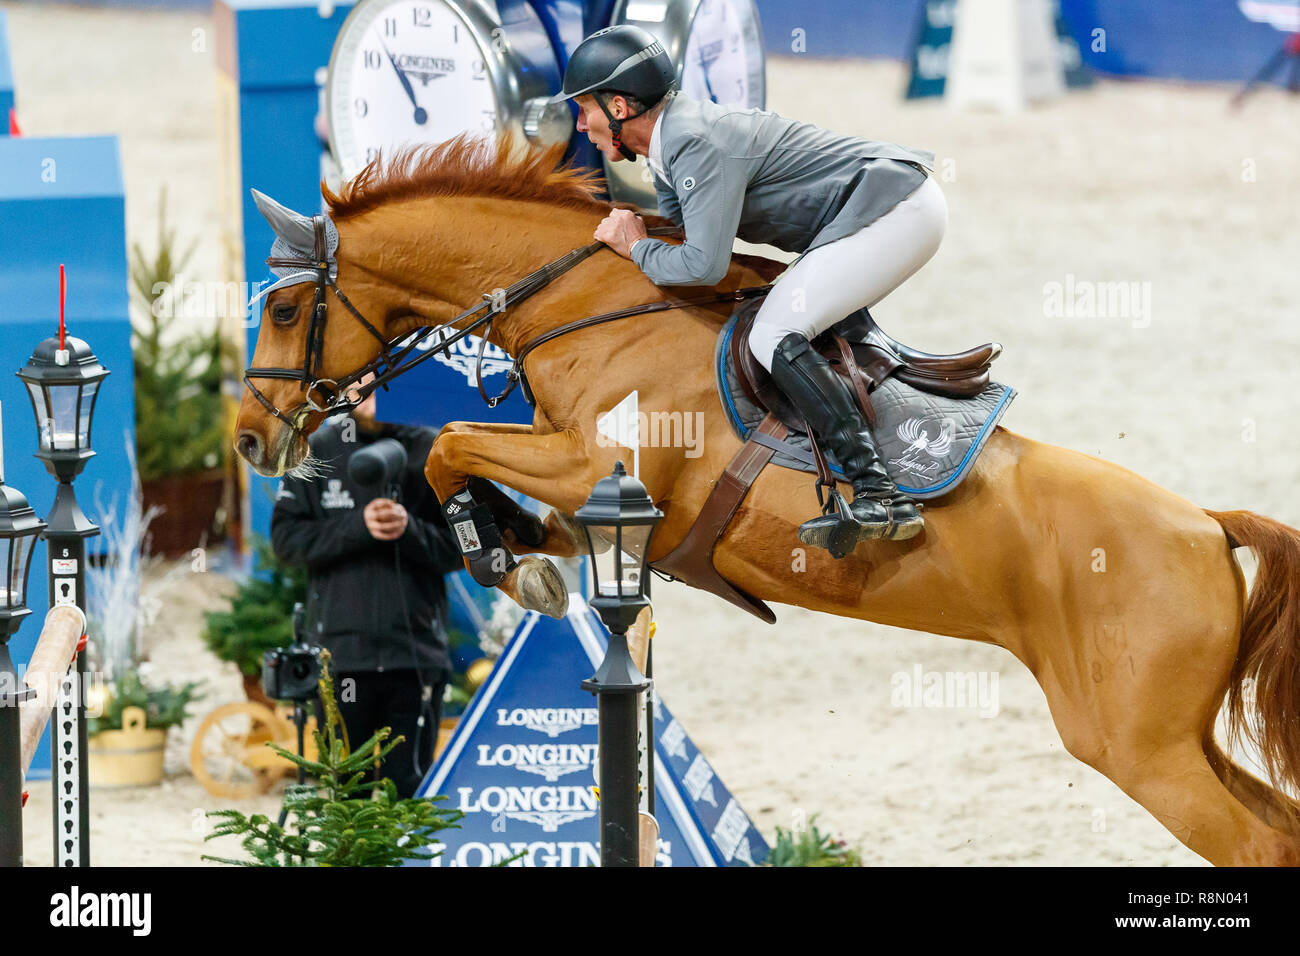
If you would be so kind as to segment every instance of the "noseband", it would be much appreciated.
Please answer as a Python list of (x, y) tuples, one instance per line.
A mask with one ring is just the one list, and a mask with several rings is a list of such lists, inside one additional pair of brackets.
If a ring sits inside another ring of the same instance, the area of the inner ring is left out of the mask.
[[(484, 292), (481, 304), (466, 310), (448, 322), (422, 329), (413, 339), (409, 334), (386, 340), (381, 332), (361, 314), (336, 283), (330, 269), (337, 264), (329, 254), (324, 215), (313, 216), (314, 258), (267, 258), (268, 266), (297, 268), (315, 272), (315, 291), (302, 368), (247, 368), (243, 382), (261, 404), (295, 433), (300, 431), (297, 423), (304, 411), (335, 412), (351, 410), (388, 382), (436, 354), (443, 352), (483, 325), (475, 370), (479, 392), (491, 408), (503, 401), (520, 381), (524, 381), (524, 396), (532, 403), (523, 371), (523, 359), (536, 347), (562, 335), (608, 321), (639, 314), (744, 299), (766, 294), (772, 286), (768, 285), (681, 299), (668, 299), (580, 319), (544, 333), (524, 345), (508, 373), (506, 387), (495, 397), (488, 396), (482, 385), (482, 361), (492, 322), (510, 307), (537, 292), (603, 247), (605, 243), (597, 241), (569, 252), (509, 286), (499, 298)], [(327, 310), (327, 290), (331, 291), (356, 320), (380, 343), (381, 351), (375, 359), (341, 379), (320, 378)], [(281, 411), (251, 381), (254, 377), (298, 381), (305, 400), (291, 418)], [(415, 358), (405, 361), (423, 340), (485, 310), (485, 314)], [(657, 227), (646, 230), (649, 236), (680, 235), (678, 227)], [(349, 388), (374, 371), (375, 379), (348, 392)], [(323, 399), (319, 404), (313, 396), (314, 391)]]

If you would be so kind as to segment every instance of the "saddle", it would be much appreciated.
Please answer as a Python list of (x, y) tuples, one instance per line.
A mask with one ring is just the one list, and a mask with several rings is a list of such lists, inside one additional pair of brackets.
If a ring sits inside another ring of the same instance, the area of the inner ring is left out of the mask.
[[(651, 566), (661, 574), (712, 593), (769, 623), (775, 623), (775, 615), (766, 603), (734, 586), (719, 574), (713, 564), (713, 552), (757, 477), (777, 453), (791, 449), (785, 440), (792, 432), (807, 432), (803, 418), (780, 391), (749, 348), (749, 336), (762, 299), (752, 299), (741, 304), (720, 339), (719, 357), (729, 357), (742, 391), (764, 418), (745, 435), (743, 444), (712, 489), (694, 523), (678, 546)], [(1002, 351), (1001, 344), (991, 343), (950, 355), (930, 353), (905, 346), (881, 330), (865, 308), (845, 318), (811, 342), (846, 380), (873, 431), (878, 420), (870, 395), (892, 379), (919, 391), (950, 399), (972, 399), (1000, 389), (989, 380), (989, 367)], [(812, 436), (808, 436), (815, 461), (820, 493), (823, 485), (834, 487), (835, 478)], [(985, 436), (997, 419), (993, 417), (980, 433)], [(1005, 389), (1007, 402), (1014, 390)], [(982, 437), (971, 456), (982, 447)]]
[[(951, 355), (930, 353), (907, 347), (884, 332), (864, 308), (848, 316), (811, 342), (848, 383), (871, 427), (877, 420), (868, 395), (891, 376), (921, 391), (956, 398), (968, 398), (981, 394), (989, 385), (989, 367), (1002, 351), (1001, 344), (989, 343)], [(801, 416), (783, 395), (749, 348), (749, 336), (762, 299), (746, 301), (736, 312), (735, 329), (728, 342), (734, 368), (740, 372), (740, 383), (748, 398), (794, 432), (806, 430)]]

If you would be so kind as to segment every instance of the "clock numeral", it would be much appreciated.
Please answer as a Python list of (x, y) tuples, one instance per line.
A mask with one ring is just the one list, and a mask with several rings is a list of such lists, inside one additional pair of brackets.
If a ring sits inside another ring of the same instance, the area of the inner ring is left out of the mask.
[(390, 17), (384, 19), (384, 36), (397, 36), (397, 19), (394, 17)]
[(482, 80), (486, 79), (484, 59), (478, 58), (472, 61), (472, 80)]
[(744, 85), (744, 80), (740, 78), (736, 78), (737, 90), (736, 94), (737, 98), (737, 102), (742, 102), (743, 100), (745, 90)]
[(379, 149), (376, 147), (368, 147), (365, 153), (366, 163), (368, 164), (376, 160), (379, 155)]
[(427, 28), (431, 26), (431, 9), (427, 7), (415, 7), (413, 10), (413, 16), (414, 26), (418, 27)]
[(381, 69), (382, 57), (380, 51), (376, 50), (365, 50), (363, 54), (363, 63), (365, 68), (370, 69)]
[(459, 44), (458, 33), (458, 24), (453, 23), (453, 44)]
[(358, 117), (364, 117), (368, 115), (368, 103), (364, 98), (358, 97), (354, 102), (354, 108), (355, 112)]

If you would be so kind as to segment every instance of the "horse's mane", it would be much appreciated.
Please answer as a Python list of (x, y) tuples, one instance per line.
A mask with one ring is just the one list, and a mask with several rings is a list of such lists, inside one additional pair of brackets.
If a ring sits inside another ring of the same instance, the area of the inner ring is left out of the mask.
[(605, 214), (616, 205), (595, 197), (605, 186), (599, 173), (570, 165), (558, 166), (564, 151), (563, 143), (544, 148), (520, 142), (506, 133), (499, 134), (494, 142), (485, 136), (462, 133), (442, 143), (404, 147), (387, 158), (381, 154), (335, 194), (322, 183), (322, 193), (335, 219), (353, 217), (390, 201), (441, 196), (482, 196), (548, 203), (558, 207)]

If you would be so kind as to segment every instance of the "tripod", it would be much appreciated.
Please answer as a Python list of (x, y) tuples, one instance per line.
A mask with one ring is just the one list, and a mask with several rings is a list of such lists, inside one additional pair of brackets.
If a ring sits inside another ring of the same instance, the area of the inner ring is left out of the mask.
[(1275, 74), (1285, 71), (1285, 62), (1290, 60), (1290, 77), (1287, 88), (1293, 93), (1300, 92), (1300, 32), (1290, 35), (1279, 50), (1251, 80), (1235, 94), (1231, 102), (1232, 107), (1237, 108), (1241, 106), (1247, 97), (1255, 88)]
[[(305, 728), (307, 717), (307, 711), (302, 700), (294, 699), (293, 721), (297, 731), (297, 752), (300, 757), (304, 756), (305, 750), (304, 746)], [(283, 828), (289, 811), (287, 805), (282, 805), (277, 824)], [(297, 769), (297, 783), (301, 785), (306, 783), (306, 772), (300, 764)], [(318, 712), (317, 717), (319, 725), (321, 716)]]

